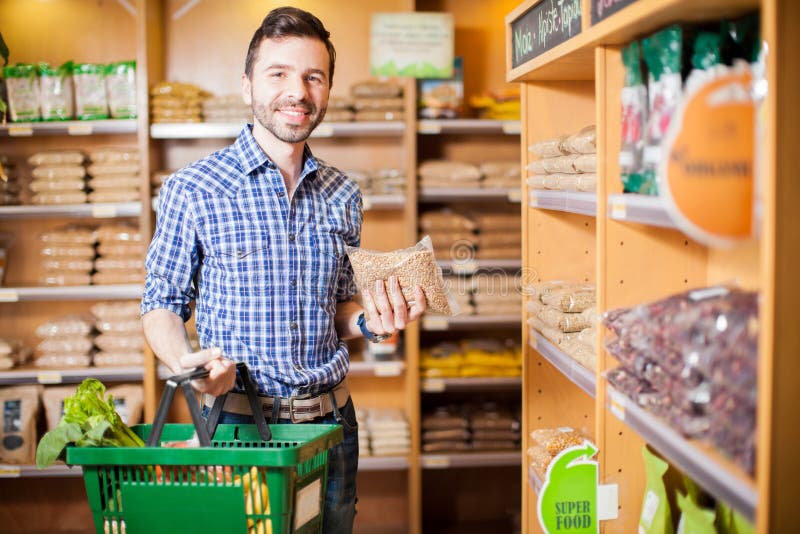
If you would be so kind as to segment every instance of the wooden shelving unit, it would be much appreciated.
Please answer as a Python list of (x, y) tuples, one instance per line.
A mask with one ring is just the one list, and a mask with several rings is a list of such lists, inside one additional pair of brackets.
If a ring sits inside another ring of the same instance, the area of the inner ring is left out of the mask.
[[(641, 449), (646, 444), (713, 495), (754, 520), (757, 532), (778, 532), (794, 526), (800, 514), (791, 494), (800, 465), (790, 445), (799, 436), (793, 415), (798, 402), (800, 333), (793, 323), (792, 305), (800, 296), (792, 266), (800, 255), (797, 238), (800, 216), (794, 205), (800, 196), (800, 186), (794, 176), (800, 157), (797, 151), (800, 109), (792, 97), (800, 88), (800, 79), (792, 69), (792, 52), (800, 43), (796, 27), (800, 20), (800, 4), (781, 0), (711, 0), (700, 4), (686, 0), (638, 0), (592, 26), (590, 1), (583, 1), (581, 32), (522, 64), (513, 67), (511, 51), (507, 51), (507, 81), (520, 83), (523, 105), (521, 148), (523, 169), (532, 159), (526, 148), (534, 142), (575, 131), (589, 124), (597, 124), (598, 187), (596, 197), (581, 210), (568, 205), (573, 196), (539, 191), (523, 185), (526, 208), (523, 213), (523, 269), (532, 269), (540, 280), (569, 279), (597, 284), (599, 312), (647, 302), (690, 288), (734, 281), (761, 294), (756, 475), (748, 475), (710, 447), (683, 439), (673, 428), (614, 393), (603, 377), (603, 372), (617, 365), (602, 349), (602, 332), (597, 347), (598, 367), (595, 373), (575, 375), (576, 366), (535, 333), (526, 331), (523, 376), (523, 437), (536, 428), (567, 426), (584, 430), (599, 447), (600, 483), (618, 484), (619, 516), (600, 527), (606, 532), (635, 532), (641, 512), (645, 478)], [(769, 89), (763, 119), (763, 150), (757, 186), (763, 209), (757, 241), (723, 249), (702, 245), (681, 233), (658, 199), (622, 194), (618, 161), (620, 147), (620, 97), (624, 76), (620, 50), (626, 44), (674, 22), (702, 22), (737, 16), (756, 10), (761, 13), (761, 35), (768, 50), (767, 75)], [(523, 532), (541, 532), (536, 511), (537, 493), (542, 481), (537, 481), (523, 456)], [(511, 43), (511, 24), (539, 2), (527, 0), (508, 13), (506, 43)]]

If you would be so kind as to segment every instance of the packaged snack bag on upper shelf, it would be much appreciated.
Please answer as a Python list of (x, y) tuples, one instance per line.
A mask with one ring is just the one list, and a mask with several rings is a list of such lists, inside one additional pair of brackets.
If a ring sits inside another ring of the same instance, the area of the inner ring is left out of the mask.
[(164, 81), (153, 86), (150, 91), (150, 100), (152, 123), (171, 123), (202, 122), (202, 104), (204, 100), (212, 96), (210, 93), (192, 84), (176, 82), (168, 82)]
[(136, 60), (123, 61), (113, 62), (106, 67), (105, 80), (110, 116), (115, 119), (134, 118), (137, 116), (136, 94)]
[(490, 92), (479, 95), (474, 95), (470, 97), (469, 102), (470, 107), (476, 110), (480, 118), (490, 120), (519, 120), (521, 111), (520, 98), (520, 91), (518, 87), (514, 86), (497, 92)]
[(417, 83), (419, 96), (418, 113), (420, 118), (433, 119), (453, 119), (462, 116), (464, 91), (463, 82), (463, 57), (454, 57), (453, 76), (448, 79), (419, 79)]
[(404, 107), (403, 88), (399, 83), (388, 81), (365, 80), (354, 84), (350, 87), (351, 105), (354, 111), (353, 119), (357, 121), (402, 121), (405, 113)]
[(68, 61), (55, 69), (45, 62), (39, 62), (38, 67), (38, 77), (42, 119), (46, 121), (61, 120), (69, 120), (74, 116), (72, 71), (73, 63)]
[(525, 182), (534, 189), (551, 189), (555, 190), (591, 192), (596, 190), (596, 170), (597, 166), (596, 145), (596, 126), (587, 126), (577, 132), (537, 142), (528, 147), (529, 152), (536, 158), (527, 166), (527, 170), (531, 172)]
[(11, 122), (20, 122), (37, 121), (41, 120), (39, 89), (36, 74), (36, 68), (33, 64), (18, 64), (3, 66), (3, 73), (7, 89), (8, 105), (8, 115)]
[(130, 224), (116, 223), (107, 223), (95, 229), (95, 235), (98, 245), (97, 251), (99, 256), (95, 261), (95, 272), (92, 276), (92, 283), (97, 285), (112, 284), (140, 284), (144, 281), (143, 267), (144, 247), (141, 233), (138, 228)]
[(74, 225), (62, 226), (42, 233), (39, 238), (43, 246), (41, 252), (43, 258), (41, 262), (42, 274), (40, 281), (43, 285), (55, 285), (59, 286), (74, 285), (89, 285), (91, 281), (91, 273), (94, 267), (94, 252), (95, 238), (92, 228)]
[(624, 192), (639, 193), (643, 188), (644, 175), (643, 170), (643, 153), (645, 142), (645, 129), (648, 109), (647, 88), (643, 82), (641, 49), (638, 41), (634, 41), (622, 50), (622, 60), (625, 67), (625, 82), (621, 92), (621, 141), (622, 145), (619, 156), (619, 163), (622, 183)]
[(80, 63), (74, 65), (72, 71), (75, 99), (75, 117), (80, 120), (93, 120), (109, 118), (109, 107), (105, 79), (107, 66), (102, 64)]

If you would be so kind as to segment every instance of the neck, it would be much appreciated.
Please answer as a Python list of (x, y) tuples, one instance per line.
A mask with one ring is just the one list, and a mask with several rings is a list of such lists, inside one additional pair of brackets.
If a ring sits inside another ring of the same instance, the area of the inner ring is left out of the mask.
[(280, 140), (267, 130), (256, 120), (253, 129), (253, 134), (256, 141), (261, 148), (277, 166), (283, 177), (287, 193), (291, 199), (297, 185), (303, 166), (303, 156), (305, 145), (305, 141), (294, 143), (290, 143)]

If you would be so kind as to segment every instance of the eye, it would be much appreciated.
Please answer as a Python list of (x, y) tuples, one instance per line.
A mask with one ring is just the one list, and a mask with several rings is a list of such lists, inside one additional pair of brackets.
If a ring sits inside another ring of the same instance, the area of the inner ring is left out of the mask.
[(311, 82), (316, 83), (321, 83), (323, 82), (323, 78), (319, 75), (308, 75), (306, 79)]
[(274, 78), (279, 79), (284, 77), (285, 75), (285, 73), (281, 71), (272, 71), (269, 76), (272, 78)]

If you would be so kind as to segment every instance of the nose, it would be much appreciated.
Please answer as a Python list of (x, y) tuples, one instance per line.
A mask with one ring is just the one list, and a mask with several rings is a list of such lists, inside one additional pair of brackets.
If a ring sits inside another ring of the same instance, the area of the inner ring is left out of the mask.
[(297, 101), (305, 101), (308, 93), (306, 82), (303, 76), (299, 75), (293, 75), (288, 78), (285, 88), (285, 94)]

